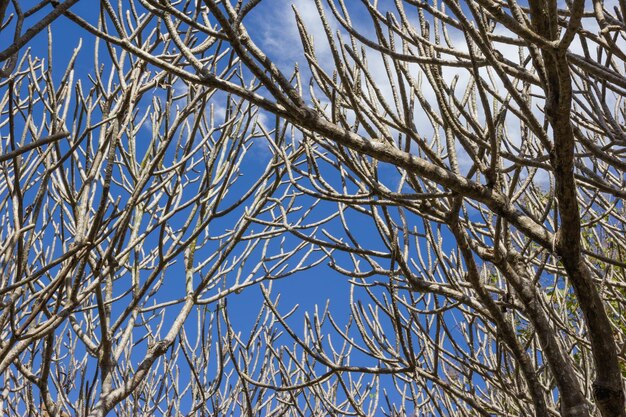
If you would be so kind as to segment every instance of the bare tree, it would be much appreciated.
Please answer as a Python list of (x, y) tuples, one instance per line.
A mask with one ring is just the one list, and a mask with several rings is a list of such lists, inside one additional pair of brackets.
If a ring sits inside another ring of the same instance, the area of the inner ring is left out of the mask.
[[(139, 1), (114, 4), (101, 0), (98, 14), (76, 10), (70, 2), (43, 1), (24, 13), (16, 3), (2, 2), (3, 31), (39, 16), (38, 31), (60, 16), (94, 41), (94, 66), (87, 75), (74, 70), (78, 49), (63, 74), (52, 61), (54, 30), (49, 31), (47, 59), (23, 49), (29, 40), (16, 28), (13, 44), (1, 55), (5, 62), (2, 107), (2, 297), (0, 361), (3, 406), (9, 415), (31, 414), (40, 406), (50, 415), (200, 415), (540, 415), (625, 417), (624, 382), (626, 371), (626, 254), (624, 194), (626, 4), (602, 2), (506, 1), (299, 1), (299, 6), (315, 6), (315, 17), (292, 10), (304, 54), (292, 71), (264, 48), (254, 21), (277, 12), (261, 1)], [(272, 290), (272, 281), (316, 266), (324, 261), (350, 285), (349, 299), (328, 299), (348, 305), (340, 315), (328, 305), (298, 317)], [(247, 329), (237, 328), (228, 301), (248, 287), (260, 288), (260, 312)]]

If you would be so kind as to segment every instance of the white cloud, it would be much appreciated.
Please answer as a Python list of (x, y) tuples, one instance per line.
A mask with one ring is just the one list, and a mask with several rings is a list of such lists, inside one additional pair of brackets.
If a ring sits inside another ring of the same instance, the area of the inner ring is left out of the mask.
[[(281, 0), (268, 2), (264, 7), (271, 8), (271, 12), (263, 12), (258, 15), (264, 18), (258, 22), (261, 33), (261, 46), (265, 53), (277, 64), (279, 68), (287, 73), (291, 73), (296, 61), (302, 69), (307, 67), (304, 58), (302, 44), (296, 22), (295, 14), (290, 4)], [(317, 55), (320, 61), (326, 62), (330, 57), (330, 51), (323, 26), (314, 2), (307, 0), (295, 0), (293, 4), (304, 22), (309, 35), (313, 37)], [(279, 3), (279, 6), (272, 3)]]

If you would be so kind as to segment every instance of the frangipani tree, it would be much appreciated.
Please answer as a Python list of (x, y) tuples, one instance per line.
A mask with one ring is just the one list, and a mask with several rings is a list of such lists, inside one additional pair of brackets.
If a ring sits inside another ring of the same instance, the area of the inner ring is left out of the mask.
[[(24, 11), (17, 2), (2, 2), (5, 32), (14, 28), (13, 42), (0, 55), (5, 61), (2, 108), (3, 294), (1, 365), (4, 408), (17, 415), (31, 413), (40, 405), (51, 415), (377, 415), (503, 415), (624, 416), (624, 250), (624, 121), (626, 5), (603, 2), (500, 1), (300, 1), (291, 12), (287, 3), (211, 1), (99, 2), (98, 14), (76, 2), (43, 1)], [(340, 298), (329, 288), (330, 304), (300, 315), (272, 287), (273, 280), (323, 270), (323, 262), (350, 286), (349, 296)], [(78, 51), (63, 65), (23, 48), (48, 26), (50, 51), (55, 49), (56, 19), (93, 43), (94, 68), (78, 71)], [(261, 22), (293, 20), (303, 50), (297, 66), (291, 68), (264, 36)], [(231, 303), (240, 295), (258, 294), (259, 314), (240, 327), (242, 311)]]

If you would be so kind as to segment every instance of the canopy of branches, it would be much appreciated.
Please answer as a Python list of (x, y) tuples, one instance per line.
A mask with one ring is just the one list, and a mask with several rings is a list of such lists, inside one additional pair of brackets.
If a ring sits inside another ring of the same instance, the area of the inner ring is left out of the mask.
[(626, 2), (622, 0), (379, 0), (230, 0), (32, 1), (0, 0), (0, 416), (455, 416), (577, 416), (625, 417), (626, 345), (626, 105)]

